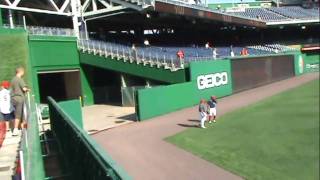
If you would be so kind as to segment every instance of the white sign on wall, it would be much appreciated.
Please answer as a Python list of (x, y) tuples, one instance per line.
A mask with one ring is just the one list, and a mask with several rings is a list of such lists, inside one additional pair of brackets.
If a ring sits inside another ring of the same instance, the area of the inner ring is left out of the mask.
[(227, 72), (220, 72), (222, 73), (218, 73), (203, 75), (201, 75), (197, 77), (197, 85), (199, 90), (207, 89), (210, 88), (217, 87), (228, 84), (228, 76)]

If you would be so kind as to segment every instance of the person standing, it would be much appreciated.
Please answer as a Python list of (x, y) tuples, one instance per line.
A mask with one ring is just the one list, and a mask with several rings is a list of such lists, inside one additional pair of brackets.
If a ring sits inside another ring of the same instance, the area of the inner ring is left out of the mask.
[(10, 137), (11, 135), (10, 122), (15, 119), (14, 118), (13, 107), (11, 103), (11, 97), (9, 89), (10, 88), (10, 84), (8, 81), (4, 81), (1, 83), (0, 98), (0, 121), (3, 120), (5, 121), (6, 125), (6, 136)]
[(235, 56), (235, 54), (233, 50), (233, 46), (231, 44), (230, 49), (230, 56), (233, 57)]
[(213, 48), (213, 59), (216, 60), (217, 58), (218, 53), (217, 55), (217, 49), (215, 48)]
[(209, 114), (209, 123), (212, 123), (212, 120), (215, 124), (216, 120), (217, 110), (216, 111), (217, 101), (215, 96), (211, 96), (209, 102), (208, 100), (209, 109), (210, 107)]
[(134, 60), (137, 60), (137, 50), (135, 44), (132, 44), (132, 49), (131, 47), (132, 52), (132, 56)]
[(205, 126), (205, 122), (207, 119), (207, 114), (208, 110), (207, 108), (207, 104), (206, 100), (202, 99), (201, 100), (199, 105), (200, 121), (200, 127), (202, 128), (206, 128)]
[(19, 126), (21, 121), (21, 127), (24, 128), (25, 126), (25, 119), (23, 119), (23, 114), (25, 102), (25, 93), (29, 91), (23, 79), (22, 79), (25, 73), (25, 71), (23, 67), (19, 67), (17, 68), (16, 69), (16, 74), (14, 78), (12, 79), (11, 84), (11, 91), (12, 103), (15, 110), (15, 114), (14, 112), (15, 118), (15, 123), (13, 133), (12, 135), (15, 136), (19, 135)]
[(176, 54), (179, 61), (180, 67), (183, 68), (184, 66), (184, 60), (185, 56), (184, 51), (180, 49), (179, 51), (178, 49), (178, 52)]

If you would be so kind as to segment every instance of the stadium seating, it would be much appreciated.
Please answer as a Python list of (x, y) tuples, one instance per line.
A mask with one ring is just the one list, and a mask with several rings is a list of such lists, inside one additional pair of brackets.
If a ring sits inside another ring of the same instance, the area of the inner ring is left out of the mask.
[[(199, 47), (194, 47), (162, 46), (164, 47), (156, 46), (144, 46), (136, 47), (135, 52), (130, 46), (114, 43), (95, 40), (80, 40), (78, 44), (80, 50), (97, 55), (108, 57), (115, 59), (127, 61), (131, 63), (134, 63), (146, 65), (155, 66), (159, 68), (162, 67), (174, 71), (184, 67), (184, 64), (194, 61), (213, 60), (213, 51), (211, 48)], [(277, 53), (291, 51), (296, 50), (286, 46), (278, 44), (267, 44), (265, 45), (247, 46), (248, 51), (250, 55), (258, 56)], [(230, 57), (231, 53), (231, 47), (216, 47), (217, 51), (217, 59), (225, 59)], [(180, 62), (176, 54), (179, 50), (183, 50), (185, 57), (184, 62)], [(245, 47), (232, 47), (235, 56), (240, 56), (240, 52)]]
[(298, 20), (319, 20), (319, 8), (306, 9), (299, 6), (286, 6), (284, 7), (280, 7), (260, 8), (248, 8), (246, 9), (242, 12), (228, 12), (231, 14), (244, 17), (255, 19), (259, 19), (268, 22), (275, 22), (279, 21), (279, 22), (283, 21)]
[(319, 9), (305, 9), (301, 7), (297, 6), (290, 6), (286, 7), (276, 7), (268, 8), (268, 10), (269, 10), (287, 17), (295, 19), (311, 19), (318, 18), (319, 16)]
[(280, 14), (278, 14), (276, 13), (263, 8), (248, 8), (243, 12), (237, 12), (231, 13), (240, 16), (248, 17), (254, 19), (260, 19), (266, 21), (278, 21), (289, 20), (288, 18)]

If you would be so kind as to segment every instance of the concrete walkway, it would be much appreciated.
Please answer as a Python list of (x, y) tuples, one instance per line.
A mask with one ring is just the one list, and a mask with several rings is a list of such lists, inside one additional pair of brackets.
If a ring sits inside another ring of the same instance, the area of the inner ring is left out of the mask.
[[(167, 179), (182, 180), (233, 180), (242, 178), (231, 173), (221, 168), (175, 146), (162, 139), (180, 132), (184, 130), (188, 127), (195, 127), (198, 123), (190, 120), (198, 119), (197, 107), (192, 107), (149, 120), (139, 123), (133, 123), (98, 133), (92, 136), (112, 157), (116, 161), (135, 179), (140, 180), (163, 180)], [(219, 116), (239, 108), (243, 107), (284, 91), (298, 86), (307, 82), (318, 78), (320, 74), (316, 73), (297, 77), (285, 80), (261, 87), (250, 90), (220, 99), (218, 109)]]
[(83, 115), (83, 119), (84, 129), (90, 134), (116, 127), (126, 124), (130, 123), (135, 122), (136, 117), (135, 116), (135, 108), (133, 107), (126, 107), (110, 105), (93, 105), (91, 106), (87, 106), (82, 108)]
[(1, 121), (0, 130), (0, 180), (12, 180), (12, 176), (15, 174), (16, 166), (17, 166), (16, 162), (18, 155), (19, 148), (19, 144), (21, 139), (21, 136), (10, 136), (6, 135), (4, 123), (2, 122)]

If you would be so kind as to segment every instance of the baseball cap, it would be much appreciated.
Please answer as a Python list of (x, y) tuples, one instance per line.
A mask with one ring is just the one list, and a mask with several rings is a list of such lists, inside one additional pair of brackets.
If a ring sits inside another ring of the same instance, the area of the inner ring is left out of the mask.
[(8, 81), (3, 81), (1, 84), (2, 87), (7, 89), (10, 88), (10, 82)]

